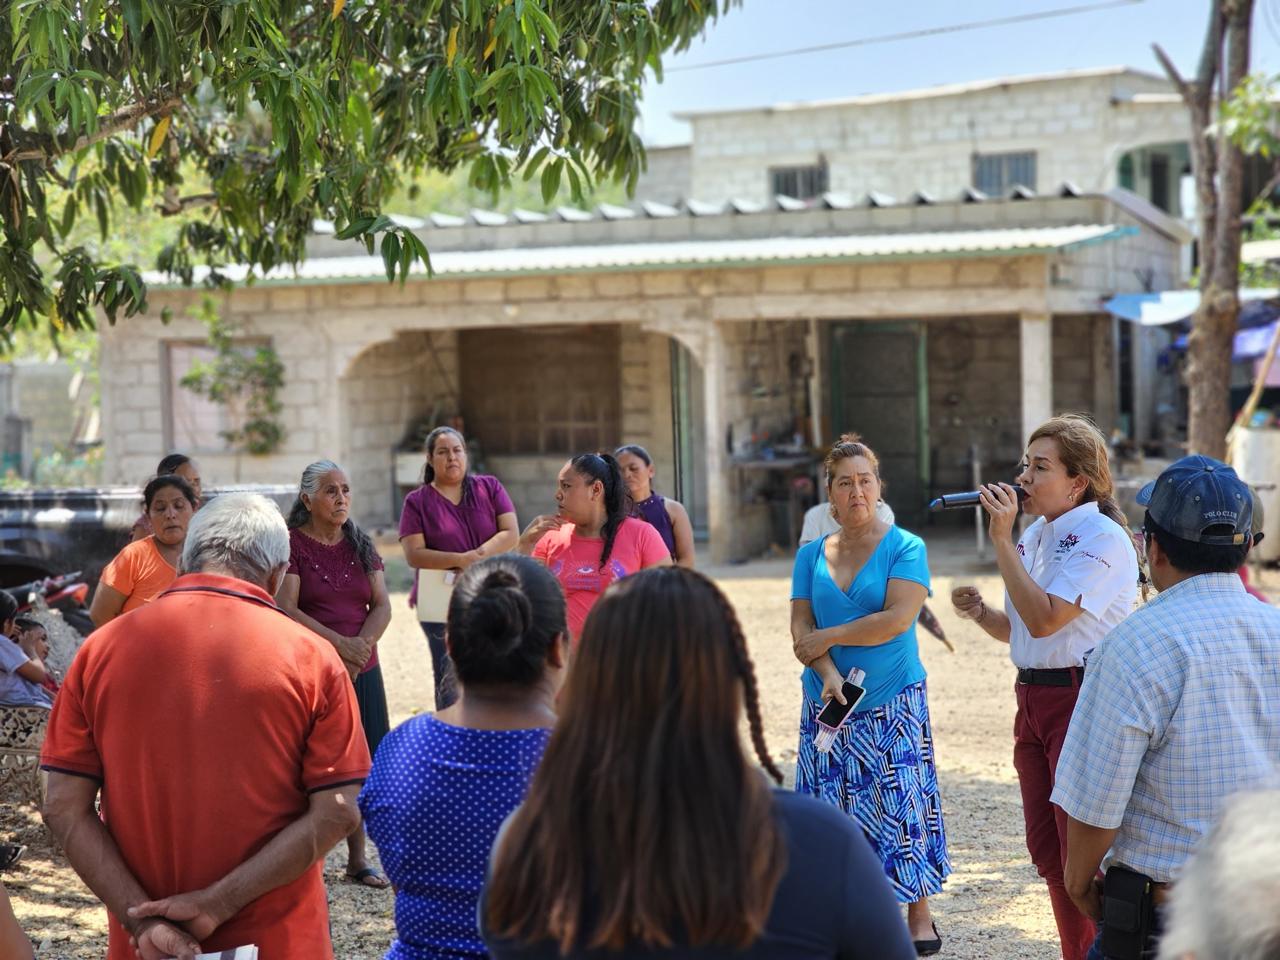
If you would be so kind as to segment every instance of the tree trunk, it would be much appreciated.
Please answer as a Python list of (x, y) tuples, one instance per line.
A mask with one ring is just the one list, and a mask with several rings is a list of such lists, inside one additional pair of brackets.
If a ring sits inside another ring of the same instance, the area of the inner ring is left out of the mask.
[(1192, 329), (1188, 339), (1188, 365), (1186, 377), (1189, 394), (1188, 452), (1199, 453), (1223, 460), (1226, 455), (1226, 436), (1231, 424), (1229, 389), (1231, 375), (1233, 338), (1237, 327), (1238, 303), (1234, 285), (1227, 290), (1205, 286), (1202, 282), (1202, 301), (1192, 321)]
[(1201, 304), (1193, 318), (1188, 344), (1187, 384), (1189, 392), (1188, 451), (1221, 459), (1226, 457), (1226, 437), (1231, 421), (1229, 396), (1233, 346), (1239, 311), (1238, 295), (1243, 194), (1243, 152), (1226, 137), (1211, 138), (1210, 128), (1215, 116), (1214, 80), (1220, 78), (1219, 98), (1228, 98), (1248, 73), (1253, 0), (1215, 0), (1210, 13), (1210, 20), (1195, 82), (1184, 81), (1160, 48), (1156, 52), (1189, 108), (1191, 124), (1190, 150), (1197, 185)]

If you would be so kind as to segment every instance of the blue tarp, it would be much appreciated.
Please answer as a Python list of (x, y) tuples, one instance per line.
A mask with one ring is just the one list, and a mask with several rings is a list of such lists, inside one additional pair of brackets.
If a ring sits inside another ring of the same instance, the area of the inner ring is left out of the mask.
[[(1196, 289), (1150, 293), (1117, 295), (1106, 302), (1103, 307), (1117, 317), (1146, 326), (1165, 325), (1189, 320), (1199, 306), (1200, 294)], [(1238, 291), (1242, 306), (1239, 324), (1241, 328), (1266, 325), (1280, 317), (1280, 310), (1265, 301), (1274, 301), (1280, 297), (1280, 290), (1272, 288), (1249, 288)]]
[[(1179, 324), (1184, 332), (1173, 341), (1172, 349), (1185, 351), (1190, 320), (1200, 302), (1200, 293), (1194, 289), (1153, 293), (1116, 295), (1104, 304), (1105, 309), (1117, 317), (1146, 326)], [(1280, 319), (1280, 291), (1272, 288), (1248, 288), (1239, 291), (1241, 306), (1233, 348), (1233, 359), (1237, 361), (1251, 360), (1264, 355)]]
[[(1276, 320), (1265, 326), (1259, 326), (1239, 330), (1234, 337), (1233, 348), (1233, 360), (1241, 361), (1259, 358), (1265, 354), (1280, 320)], [(1173, 348), (1181, 350), (1186, 350), (1188, 336), (1184, 333), (1174, 341)]]

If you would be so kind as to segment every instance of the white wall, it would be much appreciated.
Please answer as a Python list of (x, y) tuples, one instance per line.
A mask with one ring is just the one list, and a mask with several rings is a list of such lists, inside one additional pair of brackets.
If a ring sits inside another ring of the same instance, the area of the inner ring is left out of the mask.
[(685, 146), (647, 148), (647, 168), (638, 179), (635, 195), (636, 201), (653, 201), (673, 205), (691, 196), (692, 162), (692, 147)]
[(1037, 190), (1049, 192), (1067, 179), (1088, 192), (1115, 187), (1115, 165), (1124, 150), (1143, 143), (1186, 140), (1188, 122), (1182, 104), (1145, 96), (1170, 90), (1161, 79), (1131, 72), (1016, 83), (954, 93), (867, 97), (839, 103), (693, 116), (692, 196), (712, 201), (733, 197), (762, 201), (768, 198), (767, 170), (772, 166), (814, 163), (822, 155), (830, 166), (830, 190), (860, 195), (875, 190), (904, 199), (919, 189), (950, 199), (971, 183), (971, 154), (1034, 150), (1037, 155)]

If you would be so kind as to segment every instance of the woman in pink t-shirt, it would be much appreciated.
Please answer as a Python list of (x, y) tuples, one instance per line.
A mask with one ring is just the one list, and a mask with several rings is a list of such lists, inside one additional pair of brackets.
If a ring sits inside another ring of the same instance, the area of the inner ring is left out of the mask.
[(516, 548), (547, 566), (560, 583), (566, 597), (568, 626), (575, 643), (592, 606), (610, 584), (644, 568), (671, 565), (671, 556), (659, 533), (647, 522), (632, 516), (633, 506), (617, 462), (611, 455), (590, 453), (576, 456), (560, 470), (556, 495), (557, 513), (536, 517), (522, 534)]

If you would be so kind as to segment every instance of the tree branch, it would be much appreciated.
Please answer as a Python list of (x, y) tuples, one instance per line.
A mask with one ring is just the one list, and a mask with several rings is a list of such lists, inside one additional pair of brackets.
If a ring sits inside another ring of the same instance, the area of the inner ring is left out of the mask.
[(54, 149), (30, 148), (16, 151), (2, 159), (9, 164), (34, 160), (43, 161), (47, 167), (64, 154), (77, 151), (111, 138), (145, 118), (173, 111), (183, 103), (182, 94), (174, 94), (166, 98), (133, 104), (103, 119), (94, 134), (81, 136), (70, 145), (60, 144), (53, 140)]
[[(1209, 285), (1219, 287), (1236, 304), (1240, 254), (1241, 210), (1244, 199), (1243, 151), (1228, 135), (1216, 136), (1217, 208), (1212, 269), (1206, 277)], [(1226, 39), (1227, 45), (1225, 62), (1221, 64), (1221, 83), (1228, 97), (1235, 92), (1248, 73), (1252, 0), (1223, 0), (1222, 5), (1227, 23)]]
[(1152, 43), (1152, 49), (1157, 59), (1185, 102), (1190, 104), (1193, 94), (1188, 83), (1182, 78), (1176, 67), (1166, 53), (1158, 43)]
[(1153, 44), (1154, 53), (1182, 98), (1190, 114), (1190, 131), (1189, 148), (1196, 185), (1196, 200), (1198, 227), (1198, 246), (1202, 276), (1213, 275), (1215, 265), (1216, 245), (1213, 240), (1218, 231), (1218, 200), (1216, 184), (1218, 173), (1219, 156), (1208, 132), (1212, 122), (1212, 105), (1214, 78), (1219, 68), (1223, 27), (1222, 0), (1213, 0), (1210, 11), (1210, 19), (1194, 82), (1189, 82), (1183, 78), (1170, 58), (1158, 44)]
[(1223, 23), (1223, 13), (1221, 0), (1215, 0), (1210, 6), (1210, 20), (1206, 34), (1206, 38), (1197, 71), (1196, 83), (1203, 91), (1211, 91), (1213, 79), (1217, 71), (1220, 58)]
[(1245, 208), (1247, 210), (1252, 208), (1262, 201), (1266, 201), (1270, 196), (1280, 185), (1280, 158), (1277, 158), (1272, 167), (1273, 174), (1264, 186), (1250, 202)]
[(162, 204), (157, 204), (155, 208), (161, 215), (166, 217), (178, 215), (186, 210), (215, 203), (220, 199), (216, 193), (204, 193), (178, 198), (170, 198), (166, 196)]

